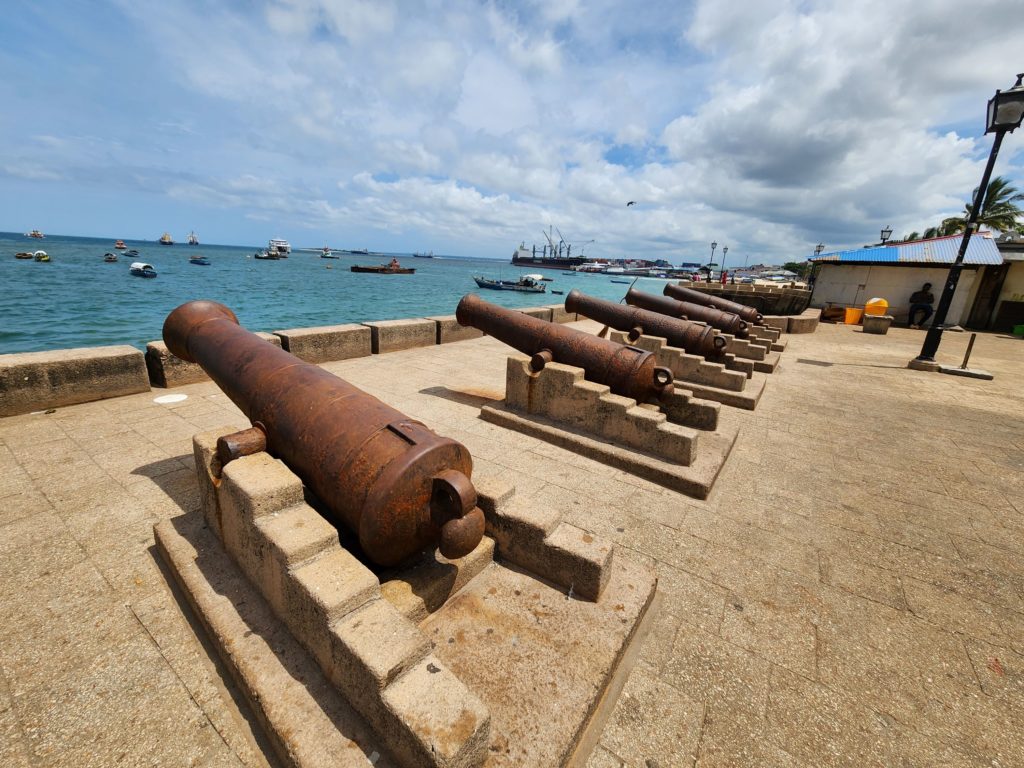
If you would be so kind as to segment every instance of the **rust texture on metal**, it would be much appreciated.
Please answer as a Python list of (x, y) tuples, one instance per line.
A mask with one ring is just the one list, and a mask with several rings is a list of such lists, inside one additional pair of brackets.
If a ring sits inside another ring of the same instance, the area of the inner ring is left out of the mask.
[(587, 295), (574, 288), (565, 298), (566, 312), (577, 313), (616, 329), (630, 333), (630, 340), (634, 341), (642, 334), (664, 338), (670, 346), (685, 349), (688, 353), (710, 357), (722, 356), (727, 340), (710, 326), (696, 323), (633, 306), (620, 304)]
[[(211, 301), (194, 301), (176, 308), (164, 322), (163, 337), (170, 351), (183, 360), (198, 363), (265, 437), (267, 452), (283, 460), (322, 502), (335, 520), (355, 532), (368, 559), (382, 566), (395, 565), (427, 547), (438, 545), (443, 556), (454, 559), (468, 554), (482, 541), (484, 521), (471, 480), (472, 460), (468, 450), (458, 442), (443, 437), (353, 385), (312, 364), (308, 364), (241, 327), (231, 309)], [(254, 436), (247, 430), (217, 449), (229, 457), (251, 449)]]
[(625, 300), (628, 304), (674, 317), (705, 323), (721, 331), (743, 338), (748, 337), (747, 323), (737, 315), (714, 308), (638, 291), (632, 287), (626, 292)]
[(689, 302), (715, 308), (738, 315), (749, 324), (760, 324), (764, 317), (756, 308), (713, 295), (678, 284), (665, 284), (663, 291), (664, 295), (674, 298), (680, 301)]
[(655, 356), (649, 352), (603, 339), (593, 335), (492, 304), (472, 294), (463, 297), (457, 308), (456, 317), (461, 325), (474, 327), (530, 356), (532, 370), (539, 371), (546, 363), (554, 361), (584, 369), (587, 380), (608, 386), (612, 392), (644, 403), (668, 399), (674, 390), (673, 377), (669, 369), (657, 365)]

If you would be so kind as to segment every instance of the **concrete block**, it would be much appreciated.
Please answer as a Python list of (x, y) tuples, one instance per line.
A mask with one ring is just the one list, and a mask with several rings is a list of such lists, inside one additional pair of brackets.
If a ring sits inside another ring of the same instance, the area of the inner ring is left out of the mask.
[(385, 690), (383, 699), (396, 729), (397, 744), (393, 748), (399, 760), (408, 765), (465, 768), (483, 765), (488, 755), (491, 727), (490, 713), (481, 701), (435, 656), (431, 655), (423, 659), (392, 685)]
[(773, 373), (777, 368), (781, 360), (781, 353), (777, 352), (771, 352), (761, 360), (753, 360), (753, 367), (755, 372), (766, 373)]
[(570, 313), (565, 310), (564, 304), (553, 304), (546, 308), (551, 310), (551, 322), (562, 323), (575, 322), (578, 318), (577, 313)]
[(589, 600), (597, 600), (606, 585), (610, 575), (613, 550), (610, 542), (570, 524), (563, 523), (548, 537), (542, 552), (547, 562), (543, 572), (544, 576), (555, 583), (568, 586), (575, 593)]
[(517, 310), (524, 314), (550, 322), (552, 319), (552, 310), (550, 306), (539, 306), (541, 307), (524, 308)]
[(302, 503), (285, 509), (262, 516), (254, 522), (270, 546), (271, 552), (283, 566), (290, 569), (317, 556), (338, 545), (338, 533), (335, 527), (308, 504)]
[[(159, 339), (148, 343), (146, 349), (145, 360), (150, 382), (153, 387), (170, 388), (209, 380), (209, 376), (198, 364), (185, 361), (170, 353), (165, 343)], [(282, 347), (282, 339), (276, 335), (268, 333), (256, 333), (260, 337), (278, 347)]]
[(435, 321), (424, 318), (417, 319), (377, 321), (362, 323), (371, 331), (371, 348), (373, 354), (379, 354), (426, 346), (431, 346), (437, 343), (437, 330)]
[(139, 350), (127, 345), (120, 345), (0, 355), (0, 417), (150, 391), (144, 356)]
[(430, 653), (430, 642), (411, 622), (406, 619), (386, 600), (378, 599), (370, 602), (346, 615), (330, 627), (331, 660), (325, 671), (360, 711), (364, 713), (375, 710), (380, 699), (380, 692)]
[(342, 360), (371, 355), (371, 334), (369, 329), (360, 324), (343, 324), (339, 325), (276, 331), (273, 333), (279, 337), (283, 348), (304, 361), (314, 363)]
[(462, 326), (457, 321), (455, 315), (429, 317), (436, 325), (435, 344), (441, 344), (476, 338), (483, 336), (482, 331), (470, 326)]
[(282, 462), (263, 452), (230, 461), (222, 470), (221, 497), (222, 504), (227, 498), (233, 501), (249, 521), (305, 502), (302, 481)]
[(775, 328), (782, 332), (788, 332), (789, 317), (783, 316), (765, 315), (762, 319), (763, 326), (764, 325), (771, 328)]
[(820, 319), (821, 312), (820, 308), (809, 308), (800, 315), (789, 318), (787, 329), (788, 333), (793, 334), (813, 333), (817, 329)]

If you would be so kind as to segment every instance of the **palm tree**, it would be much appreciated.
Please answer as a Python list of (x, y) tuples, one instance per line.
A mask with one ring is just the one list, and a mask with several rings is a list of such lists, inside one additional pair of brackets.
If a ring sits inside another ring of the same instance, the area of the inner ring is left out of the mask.
[[(1024, 210), (1017, 203), (1024, 201), (1024, 194), (1011, 185), (1007, 179), (997, 176), (990, 181), (981, 212), (978, 218), (978, 225), (1004, 232), (1019, 228), (1018, 219), (1024, 218)], [(938, 229), (942, 235), (956, 234), (964, 231), (967, 221), (973, 210), (973, 203), (966, 203), (963, 217), (951, 217), (944, 220)], [(972, 194), (972, 201), (977, 195), (977, 188)]]

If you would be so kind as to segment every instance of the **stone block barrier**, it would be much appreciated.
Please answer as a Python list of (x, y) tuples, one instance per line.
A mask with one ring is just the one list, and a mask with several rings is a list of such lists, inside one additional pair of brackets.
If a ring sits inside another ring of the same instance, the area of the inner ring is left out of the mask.
[(482, 337), (482, 331), (470, 326), (462, 326), (457, 321), (455, 315), (427, 317), (427, 319), (436, 324), (436, 344), (442, 344)]
[(275, 335), (279, 337), (283, 348), (306, 362), (319, 363), (367, 356), (371, 354), (371, 330), (363, 325), (357, 324), (338, 325), (275, 331)]
[(369, 329), (371, 336), (371, 350), (373, 354), (379, 354), (426, 346), (436, 345), (437, 331), (436, 322), (425, 318), (417, 319), (389, 320), (368, 322), (361, 324)]
[[(209, 377), (200, 365), (185, 361), (170, 353), (165, 343), (159, 339), (146, 344), (145, 361), (150, 383), (154, 387), (171, 388), (209, 380)], [(275, 346), (282, 347), (282, 341), (278, 336), (268, 333), (258, 333), (257, 335)]]

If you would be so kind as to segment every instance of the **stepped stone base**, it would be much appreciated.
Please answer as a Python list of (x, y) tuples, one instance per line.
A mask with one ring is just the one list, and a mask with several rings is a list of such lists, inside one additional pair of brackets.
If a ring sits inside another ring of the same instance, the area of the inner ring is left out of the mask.
[(779, 366), (781, 359), (781, 354), (778, 352), (771, 352), (762, 360), (757, 360), (753, 361), (754, 371), (768, 374), (773, 373)]
[[(613, 707), (624, 660), (651, 605), (657, 581), (649, 570), (614, 558), (611, 543), (562, 521), (559, 512), (517, 503), (512, 486), (475, 477), (480, 506), (485, 512), (487, 535), (473, 554), (454, 562), (431, 552), (378, 576), (340, 546), (338, 531), (306, 503), (303, 484), (283, 464), (263, 452), (220, 466), (215, 454), (216, 438), (233, 430), (224, 429), (195, 436), (194, 445), (203, 510), (155, 526), (158, 547), (268, 733), (278, 755), (286, 765), (478, 766), (523, 764), (556, 765), (587, 757), (586, 729)], [(559, 686), (558, 697), (526, 695), (541, 674)], [(495, 550), (508, 566), (493, 562)], [(587, 654), (570, 652), (585, 646)]]

